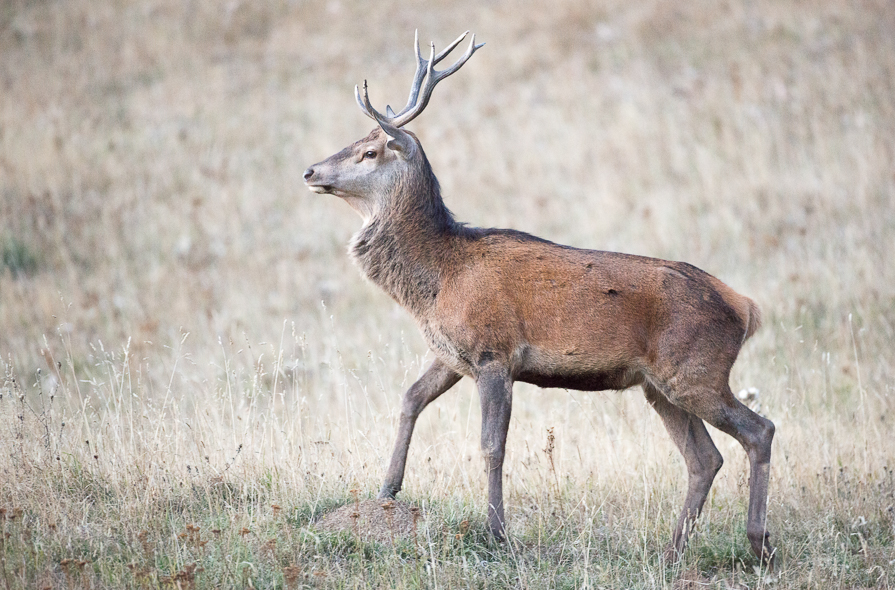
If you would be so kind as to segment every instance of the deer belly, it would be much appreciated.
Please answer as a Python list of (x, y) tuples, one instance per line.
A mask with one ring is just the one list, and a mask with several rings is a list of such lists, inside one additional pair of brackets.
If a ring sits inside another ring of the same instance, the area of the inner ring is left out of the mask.
[(561, 388), (585, 391), (620, 390), (631, 387), (640, 383), (642, 379), (639, 373), (626, 368), (617, 368), (611, 370), (599, 372), (567, 372), (523, 371), (515, 376), (515, 380), (546, 388)]
[(514, 368), (514, 379), (542, 387), (554, 387), (585, 391), (618, 390), (637, 385), (642, 379), (639, 363), (629, 362), (615, 354), (603, 355), (591, 355), (576, 349), (564, 351), (543, 350), (536, 347), (527, 347), (522, 355), (517, 355), (518, 362)]

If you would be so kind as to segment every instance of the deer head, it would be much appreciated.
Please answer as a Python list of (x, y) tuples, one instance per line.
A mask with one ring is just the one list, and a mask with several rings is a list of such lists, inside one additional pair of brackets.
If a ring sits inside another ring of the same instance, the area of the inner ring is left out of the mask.
[(368, 136), (324, 160), (308, 168), (303, 175), (306, 184), (311, 191), (320, 194), (332, 194), (344, 199), (368, 222), (396, 194), (395, 188), (401, 186), (414, 170), (428, 167), (418, 139), (402, 127), (414, 119), (425, 109), (438, 82), (456, 72), (483, 44), (476, 45), (474, 34), (466, 52), (455, 64), (445, 70), (437, 71), (433, 67), (443, 60), (467, 36), (468, 30), (437, 55), (432, 43), (429, 59), (424, 59), (420, 52), (417, 32), (415, 39), (417, 67), (407, 104), (397, 115), (388, 105), (384, 116), (370, 104), (366, 80), (362, 92), (356, 85), (355, 94), (361, 110), (379, 125)]

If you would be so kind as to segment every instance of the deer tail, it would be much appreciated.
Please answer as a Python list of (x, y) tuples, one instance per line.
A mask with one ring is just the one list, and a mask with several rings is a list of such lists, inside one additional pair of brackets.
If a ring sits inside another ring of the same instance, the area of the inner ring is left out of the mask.
[(746, 326), (743, 342), (744, 342), (754, 334), (758, 330), (762, 323), (761, 311), (757, 304), (751, 299), (744, 297), (747, 305), (745, 312), (744, 322)]

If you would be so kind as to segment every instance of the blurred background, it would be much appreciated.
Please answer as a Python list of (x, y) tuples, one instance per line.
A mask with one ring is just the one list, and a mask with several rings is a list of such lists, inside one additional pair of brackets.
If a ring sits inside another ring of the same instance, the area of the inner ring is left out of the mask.
[[(387, 297), (364, 283), (345, 255), (346, 244), (361, 222), (343, 202), (309, 193), (300, 179), (303, 169), (368, 133), (371, 124), (354, 103), (353, 86), (368, 79), (374, 104), (403, 104), (414, 67), (413, 30), (442, 48), (467, 28), (488, 45), (457, 75), (438, 89), (425, 115), (410, 127), (419, 134), (456, 217), (476, 225), (518, 228), (569, 245), (684, 260), (703, 268), (759, 302), (765, 313), (764, 350), (779, 330), (796, 330), (826, 351), (848, 345), (838, 364), (851, 363), (847, 320), (880, 357), (867, 369), (892, 375), (890, 343), (895, 339), (895, 171), (895, 12), (889, 2), (625, 2), (578, 0), (544, 3), (459, 2), (235, 1), (14, 1), (0, 6), (0, 354), (26, 372), (43, 365), (44, 338), (62, 334), (77, 361), (98, 343), (161, 350), (187, 332), (196, 351), (216, 347), (219, 337), (275, 342), (287, 321), (305, 334), (327, 329), (331, 313), (363, 348), (386, 332), (416, 330)], [(422, 341), (413, 335), (408, 346), (421, 352)]]
[[(129, 494), (148, 472), (190, 481), (202, 460), (218, 478), (236, 462), (250, 489), (271, 464), (295, 494), (289, 502), (316, 502), (317, 479), (336, 497), (351, 485), (374, 492), (390, 447), (401, 394), (432, 358), (409, 315), (359, 275), (345, 251), (362, 220), (337, 198), (312, 194), (302, 185), (303, 170), (367, 134), (372, 126), (354, 102), (353, 87), (367, 79), (375, 106), (404, 105), (414, 69), (413, 36), (442, 48), (467, 29), (487, 45), (435, 92), (426, 112), (409, 126), (420, 138), (456, 217), (473, 225), (514, 228), (569, 245), (687, 261), (759, 302), (766, 320), (733, 369), (732, 389), (754, 388), (747, 401), (777, 423), (770, 518), (796, 557), (808, 559), (796, 540), (828, 538), (831, 548), (858, 531), (882, 547), (867, 567), (892, 568), (892, 480), (895, 391), (895, 6), (888, 0), (690, 0), (427, 1), (3, 0), (0, 4), (0, 360), (3, 388), (31, 404), (4, 409), (3, 439), (39, 466), (43, 450), (65, 451)], [(684, 465), (642, 396), (546, 391), (517, 384), (508, 460), (508, 510), (522, 523), (528, 500), (562, 481), (600, 483), (628, 514), (640, 514), (654, 484), (668, 491), (657, 508), (669, 522), (644, 525), (665, 541), (683, 484)], [(421, 418), (407, 471), (409, 493), (467, 494), (484, 514), (474, 387), (466, 379)], [(716, 437), (728, 463), (715, 489), (743, 502), (746, 459), (731, 438)], [(4, 464), (20, 478), (16, 488), (0, 486), (0, 496), (41, 507), (44, 482), (25, 483), (24, 463)], [(829, 559), (821, 553), (803, 573), (807, 580)], [(62, 406), (57, 417), (44, 407), (47, 392)]]
[(466, 29), (487, 46), (435, 93), (426, 113), (413, 123), (441, 182), (446, 202), (459, 219), (474, 225), (517, 228), (560, 243), (691, 262), (756, 300), (765, 312), (765, 327), (744, 350), (732, 387), (755, 386), (778, 415), (802, 410), (807, 424), (816, 423), (815, 411), (850, 419), (891, 420), (895, 382), (895, 167), (895, 9), (886, 0), (849, 3), (565, 0), (553, 3), (280, 1), (12, 1), (0, 6), (0, 359), (26, 390), (90, 380), (107, 355), (121, 355), (139, 372), (142, 394), (173, 388), (184, 404), (219, 389), (233, 367), (320, 401), (319, 410), (353, 387), (363, 391), (375, 366), (383, 402), (370, 408), (388, 408), (431, 358), (409, 315), (361, 277), (346, 255), (346, 245), (361, 220), (339, 199), (312, 194), (302, 185), (302, 170), (367, 134), (372, 125), (355, 104), (352, 87), (368, 79), (374, 105), (403, 105), (414, 69), (413, 34), (442, 48)]
[(425, 114), (410, 126), (419, 135), (457, 218), (475, 225), (517, 228), (564, 244), (687, 261), (713, 274), (761, 304), (766, 326), (747, 347), (738, 372), (783, 407), (854, 408), (853, 392), (868, 393), (889, 415), (895, 371), (895, 167), (895, 9), (885, 0), (848, 3), (566, 0), (553, 3), (280, 1), (14, 1), (0, 6), (0, 356), (8, 367), (28, 376), (41, 368), (44, 379), (95, 366), (104, 351), (122, 351), (141, 368), (143, 383), (168, 385), (179, 354), (192, 360), (177, 378), (213, 384), (220, 376), (221, 343), (267, 345), (272, 358), (282, 354), (284, 338), (293, 344), (283, 379), (314, 379), (335, 352), (348, 372), (375, 362), (396, 378), (381, 385), (394, 398), (427, 360), (425, 346), (408, 314), (362, 278), (346, 256), (346, 243), (361, 221), (343, 202), (304, 189), (303, 169), (365, 135), (372, 126), (354, 102), (353, 87), (367, 78), (375, 105), (403, 104), (414, 68), (413, 33), (441, 48), (467, 28), (488, 45), (437, 91)]
[(218, 336), (277, 341), (286, 319), (301, 333), (321, 329), (321, 315), (333, 314), (366, 343), (384, 331), (416, 329), (386, 296), (365, 284), (345, 255), (346, 243), (361, 221), (341, 201), (308, 193), (301, 180), (302, 170), (368, 133), (371, 124), (354, 103), (353, 86), (368, 79), (374, 104), (403, 104), (414, 67), (413, 32), (441, 48), (467, 28), (488, 45), (457, 75), (438, 89), (426, 114), (414, 123), (456, 216), (475, 225), (518, 228), (561, 243), (689, 261), (759, 301), (766, 315), (765, 341), (779, 328), (801, 329), (822, 348), (848, 320), (878, 335), (879, 352), (891, 361), (895, 299), (895, 171), (895, 12), (889, 2), (622, 2), (579, 0), (551, 3), (331, 2), (6, 1), (0, 9), (0, 353), (25, 371), (40, 366), (43, 336), (63, 332), (77, 359), (99, 340), (110, 346), (171, 345), (186, 330), (194, 347), (215, 346)]

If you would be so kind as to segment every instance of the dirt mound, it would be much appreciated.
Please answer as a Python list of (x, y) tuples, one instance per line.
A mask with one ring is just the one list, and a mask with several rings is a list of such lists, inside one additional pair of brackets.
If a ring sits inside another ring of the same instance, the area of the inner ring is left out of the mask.
[(388, 544), (399, 538), (411, 538), (415, 535), (418, 522), (422, 516), (421, 511), (417, 508), (401, 502), (370, 499), (348, 504), (334, 510), (323, 516), (315, 525), (318, 530), (326, 532), (348, 531), (359, 536), (362, 540), (374, 540), (381, 543)]

